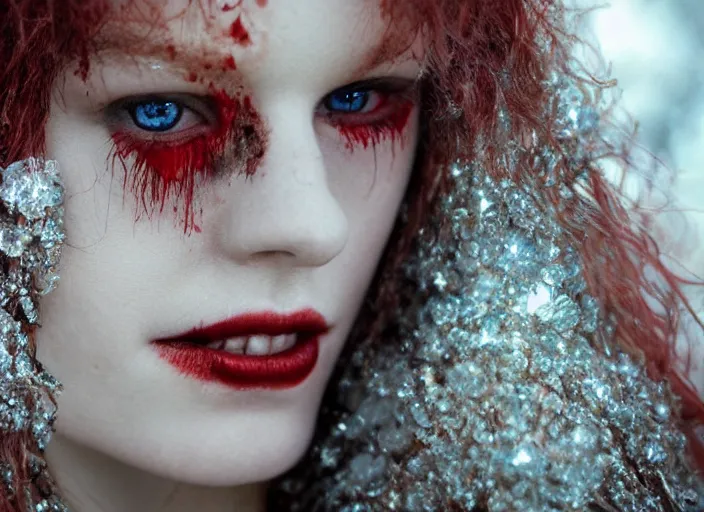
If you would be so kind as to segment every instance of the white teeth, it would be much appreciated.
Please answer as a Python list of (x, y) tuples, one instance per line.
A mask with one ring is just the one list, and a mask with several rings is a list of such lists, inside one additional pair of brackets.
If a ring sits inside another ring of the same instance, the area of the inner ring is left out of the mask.
[(237, 337), (235, 338), (231, 338), (225, 341), (223, 349), (228, 352), (236, 354), (244, 354), (247, 343), (247, 337)]
[(272, 338), (271, 345), (271, 353), (277, 353), (282, 351), (284, 346), (286, 342), (286, 335), (280, 335)]
[(291, 348), (295, 345), (296, 341), (296, 334), (287, 334), (285, 335), (280, 335), (272, 338), (271, 353), (274, 354), (282, 352)]
[(249, 337), (246, 345), (245, 352), (248, 355), (266, 355), (270, 353), (271, 343), (271, 337), (263, 335), (258, 335)]
[(238, 337), (210, 342), (205, 346), (214, 350), (223, 350), (235, 354), (244, 354), (256, 356), (260, 356), (277, 354), (290, 349), (296, 344), (297, 338), (297, 334), (286, 334), (272, 337), (264, 335), (258, 335), (247, 337)]
[(205, 346), (208, 348), (215, 350), (222, 350), (225, 348), (226, 344), (226, 340), (218, 340), (216, 341), (210, 342)]

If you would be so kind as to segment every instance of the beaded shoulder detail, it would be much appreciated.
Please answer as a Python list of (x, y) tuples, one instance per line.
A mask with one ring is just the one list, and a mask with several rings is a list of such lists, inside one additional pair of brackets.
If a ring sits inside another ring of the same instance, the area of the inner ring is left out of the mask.
[(545, 201), (544, 188), (560, 196), (560, 207), (568, 207), (576, 192), (562, 185), (601, 171), (591, 163), (588, 143), (600, 120), (587, 91), (557, 77), (549, 86), (555, 95), (547, 109), (558, 114), (555, 137), (561, 141), (562, 155), (539, 145), (508, 144), (506, 164), (510, 173), (523, 172), (511, 162), (534, 161), (540, 172), (516, 181), (492, 179), (477, 163), (458, 163), (450, 169), (454, 192), (443, 200), (437, 216), (451, 220), (451, 231), (440, 235), (431, 228), (420, 234), (414, 259), (407, 264), (405, 297), (419, 297), (397, 313), (398, 336), (388, 339), (368, 339), (356, 346), (337, 386), (337, 401), (324, 407), (322, 430), (308, 460), (282, 484), (278, 497), (295, 511), (527, 511), (704, 511), (704, 488), (687, 461), (687, 440), (678, 423), (678, 402), (666, 383), (651, 380), (640, 361), (623, 352), (614, 338), (614, 326), (597, 300), (588, 293), (581, 260), (573, 243), (556, 220), (555, 202)]
[[(42, 454), (51, 436), (56, 409), (54, 399), (61, 385), (44, 370), (35, 357), (34, 332), (39, 325), (38, 310), (40, 298), (54, 289), (58, 280), (58, 265), (64, 240), (63, 219), (63, 203), (64, 193), (56, 162), (39, 158), (29, 158), (0, 169), (0, 249), (2, 264), (0, 286), (0, 437), (3, 441), (3, 456), (11, 459), (0, 459), (0, 498), (6, 495), (11, 501), (26, 502), (32, 511), (64, 510), (58, 497), (54, 495), (52, 481)], [(35, 493), (29, 496), (15, 496), (17, 479), (33, 482)]]

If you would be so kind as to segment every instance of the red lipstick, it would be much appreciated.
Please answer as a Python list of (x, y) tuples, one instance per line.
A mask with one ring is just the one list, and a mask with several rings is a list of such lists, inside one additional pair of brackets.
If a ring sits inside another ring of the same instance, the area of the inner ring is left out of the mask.
[[(203, 381), (218, 382), (239, 389), (284, 389), (294, 387), (304, 381), (312, 372), (317, 362), (319, 350), (319, 340), (330, 328), (322, 315), (314, 310), (308, 309), (285, 315), (272, 312), (251, 313), (240, 315), (212, 325), (199, 327), (177, 336), (155, 340), (152, 342), (163, 359), (184, 374)], [(295, 337), (295, 345), (277, 353), (273, 353), (273, 345), (269, 345), (269, 354), (255, 355), (233, 352), (223, 349), (236, 339), (247, 345), (255, 336), (260, 340), (266, 336), (279, 339)]]

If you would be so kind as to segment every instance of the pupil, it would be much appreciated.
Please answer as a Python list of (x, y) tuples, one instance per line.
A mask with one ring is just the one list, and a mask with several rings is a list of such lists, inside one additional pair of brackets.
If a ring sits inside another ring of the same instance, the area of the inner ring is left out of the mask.
[(363, 109), (366, 105), (369, 99), (369, 93), (365, 91), (340, 91), (331, 95), (326, 103), (326, 107), (328, 110), (340, 112), (357, 112)]
[(135, 123), (139, 128), (150, 131), (167, 131), (174, 127), (178, 122), (182, 114), (182, 109), (175, 103), (168, 101), (150, 101), (139, 103), (131, 109), (131, 115)]

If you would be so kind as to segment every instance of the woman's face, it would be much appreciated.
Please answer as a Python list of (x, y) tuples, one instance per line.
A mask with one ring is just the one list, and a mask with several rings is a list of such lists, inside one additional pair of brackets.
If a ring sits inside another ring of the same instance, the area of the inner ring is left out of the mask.
[(387, 23), (377, 2), (340, 0), (202, 2), (171, 0), (150, 11), (132, 1), (105, 25), (86, 80), (73, 66), (56, 82), (48, 127), (48, 157), (59, 161), (66, 187), (66, 241), (60, 287), (42, 303), (37, 357), (65, 386), (59, 401), (56, 447), (82, 447), (150, 472), (195, 484), (229, 485), (269, 479), (289, 468), (307, 447), (324, 387), (358, 311), (396, 217), (412, 166), (418, 129), (415, 87), (420, 58), (415, 43), (399, 53), (387, 45)]

